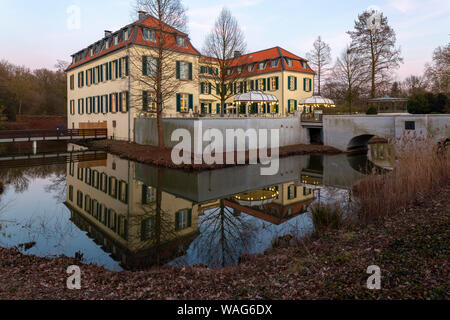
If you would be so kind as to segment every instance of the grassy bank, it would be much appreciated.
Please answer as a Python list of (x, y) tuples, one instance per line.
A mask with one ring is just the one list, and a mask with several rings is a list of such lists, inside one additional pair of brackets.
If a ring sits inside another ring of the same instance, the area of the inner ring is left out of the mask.
[[(120, 141), (108, 140), (99, 140), (95, 141), (79, 141), (78, 144), (88, 147), (92, 150), (105, 151), (127, 159), (142, 163), (161, 167), (181, 169), (191, 171), (209, 170), (233, 166), (227, 165), (189, 164), (177, 165), (172, 162), (171, 157), (172, 149), (168, 148), (162, 149), (152, 146), (142, 145)], [(338, 154), (342, 152), (337, 149), (329, 146), (313, 145), (294, 145), (279, 148), (279, 157), (285, 157), (294, 155), (311, 154)], [(247, 151), (246, 158), (246, 162), (248, 162), (249, 155)], [(224, 161), (225, 164), (225, 155), (223, 155)]]

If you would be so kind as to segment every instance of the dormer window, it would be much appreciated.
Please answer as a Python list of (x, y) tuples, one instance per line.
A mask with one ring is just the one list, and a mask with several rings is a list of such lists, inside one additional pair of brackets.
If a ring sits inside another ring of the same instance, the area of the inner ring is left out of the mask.
[(272, 60), (271, 63), (271, 68), (275, 68), (278, 67), (279, 61), (279, 59), (274, 59), (276, 60)]
[(130, 31), (131, 30), (128, 29), (124, 30), (123, 34), (124, 36), (124, 41), (127, 41), (129, 39), (130, 35)]
[(231, 75), (232, 73), (232, 69), (228, 69), (227, 71), (227, 75)]
[(94, 49), (92, 48), (91, 47), (89, 51), (90, 53), (91, 58), (92, 57), (94, 53)]
[(106, 39), (105, 42), (105, 49), (109, 49), (110, 45), (110, 39)]
[(118, 45), (119, 41), (119, 36), (117, 35), (115, 36), (114, 37), (114, 46)]
[(292, 67), (293, 65), (293, 60), (289, 58), (285, 58), (286, 63), (288, 67)]
[(241, 74), (242, 72), (242, 67), (238, 67), (237, 70), (238, 74)]
[(305, 61), (301, 61), (301, 64), (303, 69), (307, 69), (307, 63)]
[(147, 28), (143, 28), (143, 39), (147, 41), (153, 41), (153, 43), (156, 39), (155, 38), (155, 31)]
[(253, 72), (254, 68), (254, 64), (250, 64), (250, 66), (249, 64), (247, 68), (248, 72)]
[(186, 47), (186, 39), (184, 37), (178, 36), (177, 35), (176, 40), (177, 46), (182, 47)]
[(264, 70), (265, 68), (266, 63), (264, 62), (260, 62), (258, 68), (260, 70)]

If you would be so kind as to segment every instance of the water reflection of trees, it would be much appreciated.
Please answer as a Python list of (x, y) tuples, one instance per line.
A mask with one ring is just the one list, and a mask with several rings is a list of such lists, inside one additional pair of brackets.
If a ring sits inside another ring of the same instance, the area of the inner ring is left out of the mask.
[(223, 267), (228, 265), (235, 264), (240, 256), (248, 251), (250, 244), (250, 240), (256, 231), (256, 227), (242, 215), (225, 206), (224, 200), (220, 200), (220, 205), (216, 208), (212, 209), (206, 213), (199, 223), (200, 235), (194, 245), (194, 251), (197, 252), (198, 260), (202, 261), (209, 266), (214, 267)]
[(0, 179), (3, 183), (5, 187), (12, 186), (16, 193), (22, 193), (28, 190), (30, 184), (30, 180), (35, 179), (44, 179), (48, 178), (53, 175), (61, 180), (65, 180), (66, 164), (55, 164), (53, 165), (47, 165), (31, 167), (4, 168), (0, 168)]

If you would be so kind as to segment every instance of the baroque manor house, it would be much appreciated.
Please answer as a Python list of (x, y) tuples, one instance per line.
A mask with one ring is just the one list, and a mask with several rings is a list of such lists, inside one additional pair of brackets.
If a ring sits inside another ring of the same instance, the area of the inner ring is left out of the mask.
[[(115, 32), (105, 31), (105, 38), (72, 55), (72, 64), (66, 69), (68, 80), (68, 127), (73, 128), (107, 128), (109, 137), (115, 139), (132, 141), (133, 137), (134, 118), (144, 115), (151, 115), (156, 109), (154, 101), (155, 94), (143, 85), (144, 81), (138, 83), (131, 79), (148, 76), (154, 64), (152, 56), (156, 43), (155, 31), (158, 20), (140, 11), (139, 20)], [(258, 90), (277, 96), (278, 104), (269, 104), (261, 106), (250, 106), (250, 113), (257, 113), (261, 116), (277, 116), (284, 117), (292, 115), (301, 108), (298, 101), (313, 95), (314, 73), (306, 60), (278, 47), (243, 55), (236, 53), (230, 75), (240, 78), (231, 89), (234, 95)], [(202, 56), (191, 43), (188, 35), (169, 27), (173, 43), (171, 46), (175, 81), (180, 81), (179, 91), (163, 108), (163, 117), (185, 117), (191, 114), (201, 114), (205, 116), (212, 116), (220, 112), (220, 105), (210, 85), (202, 80), (211, 72), (216, 72), (211, 66), (210, 59)], [(226, 106), (234, 105), (232, 96)]]

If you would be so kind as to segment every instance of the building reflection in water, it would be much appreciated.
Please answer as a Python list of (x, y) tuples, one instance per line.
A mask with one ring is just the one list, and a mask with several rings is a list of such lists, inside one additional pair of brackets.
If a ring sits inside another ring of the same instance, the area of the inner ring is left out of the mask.
[(234, 264), (242, 254), (249, 252), (252, 238), (258, 230), (254, 222), (246, 217), (253, 217), (274, 225), (280, 225), (293, 218), (306, 212), (308, 207), (314, 199), (314, 194), (311, 188), (300, 186), (298, 180), (231, 195), (225, 194), (218, 199), (200, 203), (177, 196), (165, 190), (164, 181), (165, 171), (152, 168), (156, 173), (152, 185), (144, 183), (135, 178), (135, 163), (109, 154), (106, 159), (67, 163), (66, 206), (71, 210), (71, 220), (105, 251), (111, 254), (113, 259), (120, 262), (124, 269), (135, 270), (168, 263), (184, 263), (189, 248), (190, 254), (198, 257), (188, 259), (214, 267)]

